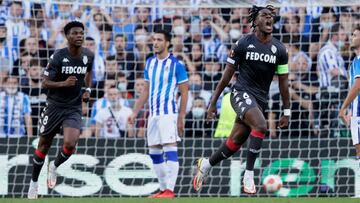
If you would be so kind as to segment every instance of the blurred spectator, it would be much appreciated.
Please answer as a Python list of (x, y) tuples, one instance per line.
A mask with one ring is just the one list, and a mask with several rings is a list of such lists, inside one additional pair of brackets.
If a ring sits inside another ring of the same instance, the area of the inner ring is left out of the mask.
[(128, 8), (126, 7), (113, 7), (112, 9), (111, 16), (114, 22), (113, 29), (115, 36), (119, 34), (123, 36), (126, 43), (125, 49), (130, 51), (133, 50), (134, 46), (134, 34), (135, 24), (131, 22), (131, 19), (128, 12)]
[(33, 134), (30, 103), (29, 98), (26, 94), (18, 91), (19, 83), (18, 79), (14, 76), (7, 76), (4, 81), (4, 91), (0, 92), (0, 137), (21, 137), (26, 136), (31, 137)]
[(132, 110), (126, 106), (122, 105), (118, 98), (119, 93), (117, 87), (113, 86), (109, 88), (107, 94), (107, 98), (110, 105), (109, 107), (101, 109), (95, 116), (96, 126), (95, 135), (96, 137), (113, 138), (118, 138), (127, 136), (132, 138), (134, 135), (134, 127), (128, 122), (128, 118), (132, 115)]
[(342, 7), (340, 8), (339, 21), (340, 25), (344, 28), (346, 34), (347, 32), (350, 35), (351, 32), (354, 27), (352, 27), (352, 13), (354, 13), (350, 7)]
[(92, 81), (94, 85), (97, 82), (104, 80), (105, 72), (105, 64), (104, 59), (99, 53), (97, 50), (95, 42), (93, 38), (91, 37), (86, 37), (85, 39), (84, 46), (94, 53), (94, 60), (92, 72)]
[(135, 10), (135, 14), (133, 17), (133, 21), (136, 27), (140, 26), (145, 28), (147, 31), (151, 32), (153, 29), (153, 25), (152, 20), (150, 15), (151, 9), (150, 7), (136, 7)]
[(9, 67), (10, 67), (10, 63), (8, 59), (0, 57), (0, 91), (3, 91), (4, 89), (4, 81), (6, 77), (7, 77), (10, 72)]
[(20, 57), (16, 62), (15, 60), (14, 66), (12, 72), (13, 75), (17, 75), (22, 83), (19, 84), (22, 85), (23, 85), (27, 83), (28, 79), (27, 74), (30, 66), (30, 62), (33, 57), (32, 56), (29, 52), (23, 52)]
[(105, 23), (105, 24), (100, 25), (99, 29), (100, 33), (100, 42), (98, 46), (98, 50), (100, 55), (105, 58), (108, 56), (115, 54), (115, 49), (113, 45), (112, 36), (112, 26), (108, 25), (110, 24)]
[(22, 92), (29, 96), (31, 108), (31, 114), (33, 126), (33, 132), (35, 136), (38, 135), (37, 125), (41, 110), (45, 107), (46, 103), (46, 93), (47, 93), (46, 89), (41, 88), (41, 76), (42, 68), (38, 59), (32, 59), (30, 62), (30, 67), (28, 72), (27, 75), (29, 79), (27, 81), (23, 86), (23, 88), (21, 88)]
[(205, 102), (206, 107), (209, 103), (212, 93), (209, 91), (203, 89), (203, 83), (201, 75), (197, 73), (196, 73), (189, 75), (189, 89), (190, 93), (188, 97), (187, 112), (190, 111), (193, 100), (197, 97), (202, 97)]
[(348, 39), (344, 29), (341, 25), (337, 24), (331, 28), (329, 36), (329, 40), (326, 44), (320, 51), (318, 55), (318, 67), (320, 83), (321, 92), (320, 93), (320, 105), (321, 113), (320, 117), (321, 121), (320, 128), (323, 129), (327, 129), (331, 128), (330, 136), (335, 136), (335, 132), (334, 129), (339, 127), (338, 116), (337, 114), (343, 99), (346, 97), (347, 85), (346, 71), (344, 65), (344, 61), (339, 50), (345, 45), (345, 40)]
[(202, 45), (199, 43), (193, 43), (191, 46), (190, 50), (191, 50), (189, 54), (190, 54), (189, 57), (191, 61), (195, 67), (195, 70), (198, 72), (203, 70), (203, 57), (202, 53), (203, 53), (202, 49)]
[(135, 29), (134, 33), (135, 46), (134, 51), (135, 57), (142, 67), (144, 67), (144, 64), (147, 58), (151, 55), (152, 55), (151, 50), (151, 49), (148, 43), (150, 35), (149, 35), (148, 31), (145, 27), (141, 26), (137, 26)]
[(219, 62), (218, 58), (214, 57), (208, 57), (210, 58), (206, 58), (204, 67), (205, 65), (203, 76), (204, 85), (204, 89), (210, 91), (214, 91), (218, 82), (220, 81), (222, 75), (220, 70), (221, 66)]
[(18, 43), (19, 43), (21, 39), (28, 37), (30, 33), (29, 29), (22, 15), (23, 15), (23, 5), (21, 1), (11, 1), (9, 7), (9, 14), (10, 14), (7, 19), (5, 25), (6, 23), (7, 31), (7, 40), (9, 43), (9, 45), (12, 49), (17, 50)]
[(331, 28), (335, 25), (336, 19), (337, 21), (336, 16), (334, 12), (331, 8), (327, 7), (323, 9), (320, 18), (320, 27), (319, 25), (315, 23), (313, 24), (313, 28), (311, 31), (312, 34), (311, 38), (311, 42), (309, 46), (309, 55), (313, 61), (316, 57), (319, 50), (322, 45), (328, 41), (330, 32), (331, 32)]
[(14, 61), (17, 60), (17, 54), (12, 52), (11, 46), (9, 46), (7, 39), (7, 28), (4, 24), (0, 24), (0, 57), (8, 60), (11, 62), (11, 66), (9, 66), (10, 71), (12, 67)]
[(124, 105), (128, 107), (132, 107), (133, 105), (131, 101), (132, 97), (133, 99), (133, 94), (130, 93), (130, 90), (133, 90), (126, 87), (128, 87), (128, 81), (125, 74), (124, 73), (120, 71), (118, 74), (118, 76), (116, 82), (116, 87), (118, 88), (119, 92), (119, 98), (124, 99)]
[(185, 121), (185, 136), (188, 137), (210, 137), (212, 136), (212, 132), (215, 126), (213, 121), (207, 121), (205, 120), (206, 116), (206, 106), (205, 101), (204, 99), (200, 97), (196, 97), (193, 101), (191, 110), (190, 112), (186, 114)]
[(138, 71), (140, 71), (137, 66), (134, 54), (132, 51), (127, 51), (126, 48), (126, 39), (124, 35), (119, 34), (115, 36), (115, 48), (116, 52), (115, 57), (118, 67), (118, 70), (121, 71), (125, 74), (128, 81), (129, 82), (127, 88), (131, 90), (134, 89), (134, 85), (135, 77)]

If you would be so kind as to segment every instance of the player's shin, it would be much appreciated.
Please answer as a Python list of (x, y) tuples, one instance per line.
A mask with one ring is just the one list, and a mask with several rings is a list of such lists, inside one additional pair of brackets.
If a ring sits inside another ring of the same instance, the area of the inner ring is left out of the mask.
[(161, 149), (153, 148), (149, 148), (149, 154), (151, 159), (152, 159), (154, 170), (157, 176), (159, 183), (161, 192), (162, 190), (163, 192), (166, 188), (166, 174), (167, 169), (166, 164), (163, 157), (163, 150)]
[(262, 142), (265, 136), (265, 133), (253, 130), (252, 129), (250, 136), (249, 148), (247, 153), (247, 157), (246, 170), (251, 171), (253, 171), (255, 161), (259, 153), (261, 148)]
[(75, 152), (75, 148), (69, 148), (64, 145), (62, 149), (58, 155), (57, 156), (54, 163), (55, 167), (57, 167), (61, 165), (63, 163), (70, 158), (71, 155)]
[(213, 153), (209, 159), (209, 163), (210, 165), (209, 167), (213, 166), (217, 164), (223, 160), (228, 158), (230, 157), (240, 149), (241, 145), (241, 144), (236, 144), (230, 136), (226, 141), (226, 142), (222, 144), (220, 148), (214, 153)]
[(166, 158), (167, 170), (167, 189), (174, 191), (175, 186), (178, 175), (179, 167), (178, 157), (177, 148), (176, 146), (165, 146), (163, 147), (165, 154)]
[(39, 175), (42, 167), (44, 163), (44, 160), (46, 156), (46, 154), (37, 149), (36, 148), (33, 158), (33, 163), (32, 180), (33, 182), (37, 182), (38, 180)]

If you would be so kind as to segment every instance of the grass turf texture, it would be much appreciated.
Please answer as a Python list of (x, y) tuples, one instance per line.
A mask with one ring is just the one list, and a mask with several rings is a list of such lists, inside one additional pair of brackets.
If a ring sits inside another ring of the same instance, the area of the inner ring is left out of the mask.
[(97, 202), (106, 203), (195, 203), (222, 203), (220, 202), (229, 203), (360, 203), (360, 198), (251, 198), (253, 197), (245, 198), (230, 198), (205, 198), (201, 197), (187, 198), (163, 199), (132, 198), (119, 198), (113, 197), (115, 198), (40, 198), (37, 200), (29, 200), (25, 198), (0, 198), (0, 203), (65, 203), (99, 203)]

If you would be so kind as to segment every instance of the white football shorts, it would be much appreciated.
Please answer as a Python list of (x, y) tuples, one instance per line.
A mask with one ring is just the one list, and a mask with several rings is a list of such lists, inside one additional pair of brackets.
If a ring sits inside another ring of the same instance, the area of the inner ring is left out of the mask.
[(351, 117), (351, 122), (350, 126), (351, 130), (351, 133), (353, 144), (354, 145), (360, 144), (360, 117)]
[(178, 135), (177, 126), (177, 119), (178, 115), (176, 114), (171, 114), (169, 115), (164, 115), (149, 117), (148, 124), (147, 134), (147, 138), (148, 146), (158, 145), (162, 145), (170, 143), (175, 143), (182, 140), (180, 138)]

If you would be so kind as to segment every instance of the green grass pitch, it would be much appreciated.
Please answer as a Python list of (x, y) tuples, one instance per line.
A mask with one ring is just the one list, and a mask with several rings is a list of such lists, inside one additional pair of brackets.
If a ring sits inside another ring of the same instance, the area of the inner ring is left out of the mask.
[(31, 200), (16, 198), (0, 198), (0, 203), (100, 203), (98, 202), (105, 203), (222, 203), (220, 202), (229, 203), (360, 203), (360, 198), (250, 198), (235, 198), (237, 197), (229, 198), (214, 198), (216, 197), (208, 198), (199, 197), (193, 198), (186, 198), (164, 199), (158, 199), (136, 198), (119, 198), (113, 197), (115, 198), (40, 198), (37, 200)]

